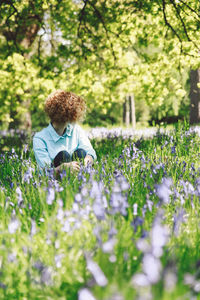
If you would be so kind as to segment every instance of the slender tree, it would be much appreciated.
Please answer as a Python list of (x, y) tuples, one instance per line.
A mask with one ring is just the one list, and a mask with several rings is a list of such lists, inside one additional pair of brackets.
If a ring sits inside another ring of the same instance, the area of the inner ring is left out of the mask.
[(200, 85), (200, 69), (196, 69), (198, 70), (191, 70), (190, 73), (190, 96), (191, 100), (190, 107), (190, 124), (200, 123), (200, 89), (198, 86), (199, 83)]

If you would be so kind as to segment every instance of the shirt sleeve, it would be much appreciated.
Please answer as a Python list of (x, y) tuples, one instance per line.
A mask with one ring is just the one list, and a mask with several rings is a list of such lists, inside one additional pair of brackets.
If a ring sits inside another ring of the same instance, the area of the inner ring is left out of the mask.
[(33, 148), (36, 160), (40, 168), (49, 167), (51, 166), (51, 160), (45, 143), (42, 139), (37, 137), (33, 137)]
[(96, 158), (97, 159), (96, 153), (91, 144), (87, 135), (84, 131), (80, 126), (77, 126), (78, 136), (78, 148), (80, 148), (86, 151), (87, 155), (91, 155), (95, 161)]

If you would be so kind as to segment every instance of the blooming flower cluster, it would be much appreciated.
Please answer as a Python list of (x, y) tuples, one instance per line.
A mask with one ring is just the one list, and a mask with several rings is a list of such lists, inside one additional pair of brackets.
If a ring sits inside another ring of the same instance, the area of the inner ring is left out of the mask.
[[(200, 171), (199, 136), (196, 128), (174, 132), (154, 132), (138, 135), (129, 130), (119, 130), (93, 129), (90, 133), (94, 140), (99, 159), (93, 166), (81, 167), (77, 175), (62, 173), (59, 179), (54, 176), (53, 170), (47, 171), (45, 175), (39, 173), (30, 153), (30, 146), (26, 146), (20, 151), (14, 148), (0, 156), (0, 210), (1, 216), (0, 235), (1, 239), (0, 256), (1, 275), (0, 280), (0, 295), (17, 298), (19, 290), (23, 298), (28, 298), (32, 292), (32, 298), (55, 299), (59, 295), (73, 299), (86, 300), (111, 299), (115, 300), (146, 299), (180, 299), (180, 297), (194, 299), (199, 291), (199, 262), (198, 253), (199, 229)], [(106, 146), (110, 147), (107, 155), (102, 154)], [(183, 286), (184, 294), (178, 294)], [(110, 142), (115, 141), (115, 148)]]

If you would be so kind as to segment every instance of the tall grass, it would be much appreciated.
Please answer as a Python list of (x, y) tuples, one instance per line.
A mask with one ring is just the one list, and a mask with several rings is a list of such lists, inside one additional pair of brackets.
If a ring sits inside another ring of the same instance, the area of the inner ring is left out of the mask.
[(55, 179), (51, 172), (41, 175), (37, 170), (31, 145), (28, 147), (14, 148), (10, 151), (0, 155), (0, 237), (1, 241), (0, 252), (0, 299), (77, 299), (82, 300), (99, 299), (112, 300), (147, 299), (199, 299), (200, 285), (200, 258), (199, 254), (200, 234), (199, 230), (200, 170), (200, 137), (186, 126), (179, 126), (169, 133), (157, 133), (153, 138), (137, 139), (112, 136), (102, 139), (91, 140), (99, 158), (92, 167), (82, 167), (78, 175), (63, 172), (60, 179)]

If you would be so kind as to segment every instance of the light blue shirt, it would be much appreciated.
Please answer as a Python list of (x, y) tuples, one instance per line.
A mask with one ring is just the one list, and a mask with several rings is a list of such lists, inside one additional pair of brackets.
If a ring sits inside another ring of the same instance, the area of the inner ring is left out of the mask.
[(78, 124), (72, 125), (73, 124), (68, 124), (64, 133), (62, 136), (58, 135), (50, 122), (49, 126), (38, 132), (34, 135), (33, 140), (33, 148), (36, 160), (40, 168), (44, 168), (45, 166), (50, 167), (56, 155), (61, 151), (66, 150), (70, 155), (79, 148), (84, 149), (88, 155), (91, 155), (96, 160), (96, 153), (91, 144), (86, 134), (82, 128)]

